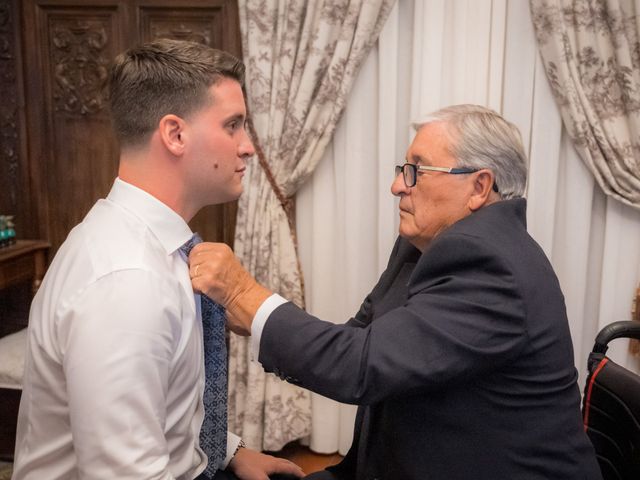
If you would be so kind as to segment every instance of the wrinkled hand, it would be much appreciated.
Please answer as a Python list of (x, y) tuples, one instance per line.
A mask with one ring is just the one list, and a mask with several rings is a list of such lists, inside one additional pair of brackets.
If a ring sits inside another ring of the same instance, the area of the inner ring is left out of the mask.
[(273, 293), (257, 283), (253, 277), (244, 269), (232, 251), (226, 244), (204, 242), (195, 246), (189, 255), (190, 275), (194, 290), (203, 293), (213, 300), (223, 305), (227, 310), (227, 323), (230, 329), (239, 335), (249, 335), (251, 331), (251, 323), (259, 306)]
[(259, 452), (245, 448), (241, 448), (232, 459), (228, 467), (241, 480), (269, 480), (269, 475), (276, 474), (288, 474), (301, 477), (305, 474), (299, 466), (288, 460), (263, 454)]

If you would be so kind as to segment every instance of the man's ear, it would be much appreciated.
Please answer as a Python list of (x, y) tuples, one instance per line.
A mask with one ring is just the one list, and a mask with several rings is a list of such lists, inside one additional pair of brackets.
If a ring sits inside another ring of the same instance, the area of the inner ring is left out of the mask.
[(487, 169), (482, 169), (474, 174), (473, 192), (468, 202), (468, 206), (470, 210), (475, 211), (492, 202), (495, 200), (493, 193), (493, 187), (495, 180), (494, 173)]
[(183, 134), (185, 123), (183, 119), (173, 114), (168, 114), (161, 118), (159, 122), (159, 135), (162, 142), (166, 149), (176, 156), (181, 156), (184, 152), (185, 142), (184, 144)]

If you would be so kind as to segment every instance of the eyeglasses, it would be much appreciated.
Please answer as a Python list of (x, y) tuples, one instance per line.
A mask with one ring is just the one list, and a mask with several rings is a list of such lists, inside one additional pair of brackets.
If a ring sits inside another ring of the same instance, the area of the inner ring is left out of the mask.
[(396, 178), (402, 172), (405, 184), (408, 188), (415, 186), (417, 181), (417, 171), (430, 171), (441, 172), (451, 174), (467, 174), (476, 172), (477, 169), (440, 167), (418, 165), (410, 163), (405, 163), (404, 165), (395, 165), (395, 174)]
[[(443, 167), (416, 165), (411, 163), (405, 163), (404, 165), (395, 165), (395, 175), (396, 177), (402, 173), (404, 182), (406, 187), (410, 188), (416, 185), (417, 179), (417, 171), (432, 171), (450, 174), (468, 174), (477, 172), (479, 169), (448, 167)], [(495, 192), (499, 191), (496, 183), (494, 181), (493, 188)]]

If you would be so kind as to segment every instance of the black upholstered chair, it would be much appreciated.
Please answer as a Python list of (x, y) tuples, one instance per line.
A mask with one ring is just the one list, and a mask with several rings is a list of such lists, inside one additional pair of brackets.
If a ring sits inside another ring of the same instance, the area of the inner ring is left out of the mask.
[(597, 458), (605, 480), (640, 480), (640, 376), (615, 363), (605, 355), (609, 342), (617, 338), (627, 338), (640, 339), (640, 321), (619, 321), (604, 327), (597, 336), (588, 361), (588, 374), (583, 400), (583, 418), (586, 431), (596, 450)]

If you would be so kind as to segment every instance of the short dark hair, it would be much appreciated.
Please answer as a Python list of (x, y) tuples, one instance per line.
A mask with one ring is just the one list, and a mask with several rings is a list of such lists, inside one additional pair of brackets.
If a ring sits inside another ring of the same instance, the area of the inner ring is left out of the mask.
[(157, 127), (160, 120), (164, 115), (171, 114), (186, 117), (209, 103), (208, 89), (223, 78), (234, 79), (244, 86), (245, 65), (238, 59), (226, 52), (193, 42), (165, 39), (161, 39), (132, 48), (117, 56), (111, 66), (109, 80), (109, 97), (113, 126), (121, 147), (141, 145)]

